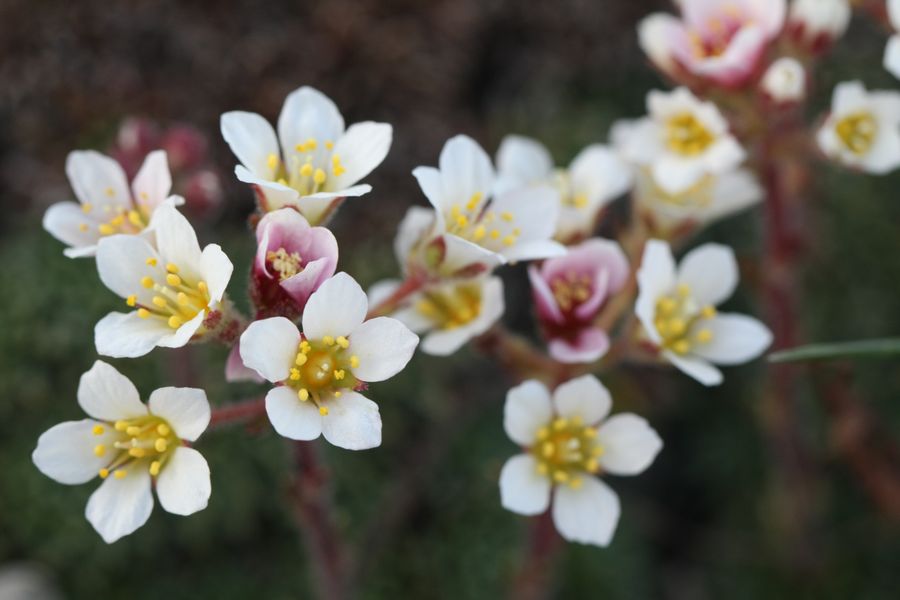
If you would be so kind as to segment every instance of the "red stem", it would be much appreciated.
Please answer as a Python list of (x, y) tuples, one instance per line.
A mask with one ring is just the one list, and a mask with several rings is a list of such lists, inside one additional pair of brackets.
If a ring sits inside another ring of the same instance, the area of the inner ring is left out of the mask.
[(370, 309), (366, 319), (368, 319), (389, 314), (395, 310), (399, 304), (418, 291), (428, 282), (425, 278), (417, 276), (411, 276), (406, 279), (386, 298)]
[(541, 600), (550, 596), (550, 590), (555, 569), (553, 567), (562, 547), (562, 540), (556, 530), (549, 510), (542, 515), (534, 519), (529, 530), (529, 540), (527, 548), (514, 577), (512, 588), (509, 596), (510, 600)]
[(265, 412), (265, 398), (255, 398), (253, 399), (244, 401), (216, 408), (212, 412), (210, 423), (211, 427), (242, 421), (250, 420), (262, 416)]

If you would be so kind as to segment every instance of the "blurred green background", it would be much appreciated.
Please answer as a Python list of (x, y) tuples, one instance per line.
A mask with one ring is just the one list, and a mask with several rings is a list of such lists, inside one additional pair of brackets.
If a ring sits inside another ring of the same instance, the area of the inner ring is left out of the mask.
[[(198, 446), (212, 465), (213, 495), (208, 510), (186, 519), (156, 509), (148, 525), (113, 546), (105, 546), (82, 516), (92, 485), (66, 488), (39, 474), (29, 459), (39, 434), (59, 421), (82, 418), (74, 397), (79, 377), (94, 362), (93, 323), (121, 303), (99, 283), (92, 260), (66, 260), (61, 245), (40, 229), (40, 217), (50, 203), (72, 198), (63, 170), (66, 153), (77, 148), (107, 149), (125, 117), (144, 116), (165, 125), (188, 122), (209, 137), (209, 152), (222, 177), (223, 208), (197, 224), (202, 240), (220, 242), (237, 267), (230, 292), (241, 304), (252, 243), (244, 220), (252, 209), (251, 193), (230, 175), (234, 160), (218, 134), (218, 116), (232, 108), (256, 111), (275, 121), (286, 93), (307, 83), (333, 97), (349, 122), (372, 119), (394, 124), (394, 145), (385, 163), (368, 179), (375, 192), (346, 204), (333, 224), (341, 249), (340, 266), (366, 285), (396, 273), (390, 241), (407, 206), (424, 202), (409, 170), (418, 164), (434, 164), (444, 139), (463, 131), (493, 150), (507, 131), (532, 135), (545, 140), (563, 165), (585, 144), (603, 140), (613, 119), (642, 115), (644, 93), (662, 83), (645, 64), (634, 35), (638, 18), (666, 4), (623, 0), (539, 2), (491, 0), (349, 0), (326, 2), (132, 2), (0, 0), (0, 486), (0, 580), (27, 567), (65, 598), (308, 598), (311, 575), (288, 500), (291, 461), (287, 445), (267, 427), (228, 427), (205, 433)], [(709, 391), (676, 373), (626, 368), (604, 378), (616, 396), (616, 407), (646, 414), (667, 444), (654, 465), (639, 478), (609, 478), (622, 497), (623, 517), (609, 549), (566, 546), (550, 594), (560, 598), (896, 598), (900, 583), (900, 508), (870, 493), (900, 479), (895, 441), (900, 439), (900, 370), (888, 360), (798, 369), (805, 383), (793, 399), (802, 480), (784, 480), (783, 458), (760, 428), (764, 363), (728, 370), (725, 385)], [(502, 510), (496, 483), (501, 464), (515, 449), (502, 430), (502, 400), (511, 382), (487, 360), (467, 350), (448, 360), (417, 356), (403, 374), (372, 389), (385, 423), (383, 447), (358, 454), (319, 444), (335, 478), (335, 508), (341, 527), (367, 558), (359, 593), (364, 598), (493, 598), (504, 594), (524, 546), (528, 520)], [(899, 175), (874, 178), (816, 164), (805, 268), (793, 274), (806, 299), (801, 316), (809, 340), (839, 340), (900, 334)], [(201, 346), (111, 362), (147, 393), (164, 385), (201, 385), (216, 406), (250, 397), (264, 388), (223, 382), (224, 347)], [(818, 71), (814, 109), (826, 107), (835, 82), (860, 77), (871, 87), (900, 88), (879, 66), (884, 37), (876, 27), (857, 18), (849, 35)], [(759, 208), (709, 229), (703, 238), (734, 244), (745, 268), (745, 287), (728, 306), (761, 314), (753, 287), (758, 278), (761, 216)], [(527, 333), (532, 327), (522, 267), (507, 270), (508, 323)], [(839, 417), (824, 397), (839, 375), (851, 385), (856, 417)], [(840, 432), (867, 423), (857, 445), (872, 452), (848, 452)], [(397, 527), (370, 528), (393, 519), (393, 497), (404, 498)], [(784, 505), (801, 506), (802, 518), (785, 517)]]

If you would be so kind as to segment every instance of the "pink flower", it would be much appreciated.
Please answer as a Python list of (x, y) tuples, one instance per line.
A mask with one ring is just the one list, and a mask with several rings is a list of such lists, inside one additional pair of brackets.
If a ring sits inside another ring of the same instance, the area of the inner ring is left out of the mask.
[(335, 273), (338, 256), (338, 246), (333, 234), (325, 227), (311, 227), (306, 219), (292, 208), (285, 208), (268, 213), (260, 220), (256, 232), (258, 247), (251, 278), (251, 293), (260, 317), (279, 315), (299, 316), (311, 294), (326, 280)]
[(769, 42), (779, 34), (784, 23), (786, 8), (785, 0), (682, 0), (682, 19), (663, 13), (651, 14), (639, 24), (640, 44), (654, 64), (669, 75), (685, 74), (728, 87), (739, 87), (754, 77), (761, 58)]
[(605, 331), (594, 325), (594, 321), (609, 297), (618, 292), (624, 285), (629, 273), (628, 261), (617, 243), (609, 240), (593, 238), (571, 248), (566, 256), (546, 260), (539, 268), (531, 265), (529, 272), (538, 317), (551, 354), (556, 360), (569, 363), (590, 362), (603, 356), (609, 348), (609, 339)]

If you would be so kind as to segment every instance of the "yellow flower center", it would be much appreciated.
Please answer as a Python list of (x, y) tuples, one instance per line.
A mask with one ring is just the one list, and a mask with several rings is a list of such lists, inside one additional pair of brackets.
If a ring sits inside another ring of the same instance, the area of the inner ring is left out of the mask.
[[(149, 220), (149, 216), (139, 209), (127, 209), (121, 206), (105, 204), (98, 209), (91, 203), (85, 203), (80, 206), (84, 215), (93, 215), (95, 222), (93, 225), (87, 222), (80, 223), (79, 229), (84, 232), (88, 231), (95, 226), (101, 236), (107, 236), (115, 234), (135, 234), (145, 229)], [(112, 199), (117, 194), (113, 188), (107, 188), (104, 193)], [(142, 197), (146, 197), (146, 193), (142, 193)], [(125, 199), (130, 203), (130, 199)], [(96, 221), (100, 221), (98, 225)]]
[(564, 275), (553, 280), (550, 285), (553, 294), (558, 304), (562, 311), (566, 312), (590, 298), (592, 280), (590, 276), (584, 274), (580, 275), (574, 272), (569, 272)]
[(343, 390), (353, 390), (359, 383), (350, 370), (359, 367), (359, 357), (349, 354), (349, 340), (343, 336), (336, 337), (326, 336), (320, 340), (303, 340), (299, 345), (289, 377), (285, 384), (296, 390), (299, 400), (303, 402), (313, 401), (323, 416), (328, 414), (327, 400), (332, 397), (340, 397)]
[(715, 140), (713, 134), (690, 111), (671, 116), (666, 122), (664, 128), (665, 141), (668, 148), (674, 152), (683, 156), (696, 156), (705, 151)]
[(682, 284), (677, 289), (675, 294), (663, 296), (657, 300), (654, 321), (654, 325), (662, 340), (662, 347), (681, 355), (687, 354), (695, 345), (707, 343), (712, 340), (712, 333), (710, 329), (700, 326), (704, 320), (710, 319), (716, 315), (716, 309), (709, 305), (700, 307), (692, 297), (689, 286)]
[(332, 154), (334, 143), (328, 139), (322, 145), (316, 138), (309, 138), (304, 142), (295, 145), (295, 152), (284, 162), (277, 154), (269, 154), (267, 164), (274, 174), (274, 178), (277, 182), (295, 189), (302, 195), (309, 195), (330, 189), (328, 185), (330, 178), (336, 178), (347, 171), (341, 161), (341, 157), (337, 154)]
[(600, 468), (598, 458), (604, 454), (604, 447), (597, 442), (597, 430), (584, 424), (580, 417), (560, 418), (555, 419), (537, 431), (537, 443), (529, 450), (537, 462), (537, 470), (539, 474), (546, 476), (556, 483), (569, 485), (574, 488), (581, 487), (583, 474), (596, 474)]
[(877, 133), (877, 124), (873, 114), (863, 111), (845, 116), (836, 123), (835, 132), (844, 145), (853, 153), (857, 155), (862, 155), (868, 152), (873, 144)]
[(703, 208), (713, 204), (713, 191), (715, 183), (715, 177), (711, 175), (705, 175), (692, 185), (681, 192), (675, 193), (670, 193), (657, 184), (655, 180), (648, 174), (651, 198), (662, 203), (685, 208)]
[(94, 447), (94, 454), (99, 457), (110, 456), (107, 466), (99, 470), (99, 476), (104, 479), (111, 474), (116, 478), (124, 478), (130, 471), (147, 468), (152, 476), (156, 477), (170, 458), (175, 449), (181, 445), (181, 440), (177, 437), (169, 424), (162, 418), (152, 415), (148, 415), (132, 419), (94, 425), (93, 434), (99, 436), (105, 434), (108, 429), (115, 434), (112, 442), (106, 441)]
[[(137, 307), (138, 316), (142, 318), (161, 318), (173, 329), (177, 329), (182, 325), (196, 317), (201, 312), (208, 313), (210, 300), (207, 284), (203, 281), (189, 281), (181, 276), (177, 266), (170, 263), (165, 266), (165, 276), (155, 279), (147, 275), (140, 280), (140, 285), (146, 289), (152, 289), (155, 293), (149, 305), (137, 304), (137, 295), (131, 295), (125, 300), (129, 307)], [(146, 260), (149, 266), (156, 266), (156, 258), (150, 258)]]
[(460, 284), (450, 290), (430, 291), (426, 292), (416, 305), (417, 310), (432, 321), (437, 329), (451, 330), (469, 323), (479, 316), (482, 309), (482, 291), (480, 286), (476, 284)]
[(506, 246), (511, 246), (515, 244), (521, 232), (519, 228), (514, 226), (515, 217), (512, 213), (504, 211), (498, 215), (493, 211), (483, 209), (483, 194), (475, 193), (465, 205), (456, 204), (452, 205), (447, 224), (447, 232), (481, 245), (485, 242), (500, 243)]
[(297, 274), (303, 270), (302, 261), (301, 257), (298, 252), (289, 253), (283, 247), (275, 251), (269, 251), (266, 255), (266, 260), (278, 274), (281, 281), (289, 278)]

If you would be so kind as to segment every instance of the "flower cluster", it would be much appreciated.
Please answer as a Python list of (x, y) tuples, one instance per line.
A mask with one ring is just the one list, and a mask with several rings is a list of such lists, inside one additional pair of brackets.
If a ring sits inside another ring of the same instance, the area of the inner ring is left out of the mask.
[[(156, 350), (209, 342), (229, 347), (226, 379), (255, 381), (266, 396), (249, 407), (251, 416), (267, 416), (276, 434), (305, 443), (321, 437), (337, 447), (357, 451), (381, 445), (383, 422), (368, 387), (400, 374), (419, 347), (426, 354), (445, 357), (471, 345), (499, 360), (517, 380), (506, 396), (503, 428), (524, 452), (508, 460), (498, 474), (501, 506), (525, 516), (547, 512), (563, 539), (601, 546), (611, 543), (621, 511), (619, 498), (600, 477), (638, 474), (650, 467), (664, 443), (645, 418), (628, 412), (610, 416), (611, 395), (598, 378), (624, 363), (679, 371), (707, 387), (724, 381), (720, 367), (750, 362), (773, 345), (773, 335), (761, 321), (723, 308), (738, 288), (741, 268), (733, 249), (714, 241), (690, 248), (693, 236), (714, 222), (762, 202), (764, 175), (770, 192), (781, 185), (771, 165), (802, 147), (850, 168), (880, 175), (900, 166), (900, 92), (867, 90), (861, 82), (843, 82), (835, 88), (831, 110), (809, 128), (800, 119), (813, 64), (846, 30), (851, 12), (845, 1), (767, 0), (681, 0), (680, 15), (652, 14), (639, 25), (639, 42), (653, 64), (674, 83), (672, 91), (650, 91), (644, 117), (612, 123), (608, 142), (596, 139), (561, 167), (541, 141), (515, 134), (501, 139), (494, 160), (478, 141), (461, 134), (447, 140), (433, 165), (411, 170), (427, 206), (411, 206), (399, 225), (394, 246), (400, 277), (374, 283), (367, 294), (355, 279), (339, 269), (339, 241), (327, 226), (347, 198), (363, 196), (373, 189), (362, 181), (386, 158), (394, 135), (391, 125), (366, 121), (347, 127), (335, 103), (316, 89), (304, 86), (287, 96), (275, 129), (260, 115), (235, 110), (221, 116), (221, 134), (238, 161), (234, 174), (255, 192), (256, 210), (249, 220), (257, 245), (249, 271), (248, 318), (226, 293), (235, 267), (218, 244), (202, 246), (174, 191), (165, 150), (151, 149), (129, 184), (134, 167), (90, 150), (71, 152), (65, 168), (77, 200), (49, 207), (43, 226), (63, 243), (68, 257), (94, 257), (100, 279), (128, 308), (101, 318), (94, 329), (98, 355), (134, 359)], [(211, 406), (202, 389), (158, 388), (144, 405), (131, 381), (100, 360), (81, 379), (76, 399), (90, 418), (56, 425), (41, 436), (32, 459), (42, 472), (65, 485), (104, 480), (87, 505), (87, 518), (108, 543), (137, 530), (151, 515), (154, 487), (161, 506), (172, 514), (189, 515), (206, 507), (211, 491), (208, 464), (192, 446), (212, 420), (227, 421), (228, 407)], [(519, 274), (518, 289), (531, 289), (537, 345), (504, 325), (507, 284)], [(884, 64), (900, 73), (896, 35), (889, 43)], [(888, 2), (892, 19), (900, 9)]]

